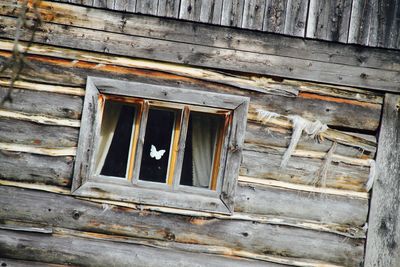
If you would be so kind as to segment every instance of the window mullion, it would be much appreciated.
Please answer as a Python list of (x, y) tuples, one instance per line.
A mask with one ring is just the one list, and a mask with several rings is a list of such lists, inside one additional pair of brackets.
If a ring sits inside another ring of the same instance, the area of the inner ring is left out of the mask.
[(212, 174), (211, 177), (210, 189), (214, 191), (221, 187), (218, 184), (222, 182), (225, 163), (226, 158), (225, 157), (228, 144), (228, 138), (225, 138), (229, 132), (230, 122), (231, 118), (230, 113), (226, 113), (225, 116), (224, 123), (223, 127), (219, 131), (217, 139), (217, 145), (216, 149), (214, 153)]
[(179, 186), (180, 182), (181, 175), (184, 156), (185, 147), (188, 128), (190, 111), (189, 106), (185, 106), (183, 112), (181, 116), (181, 124), (179, 140), (177, 146), (177, 155), (176, 162), (174, 170), (173, 179), (173, 188), (175, 189)]
[(141, 164), (145, 134), (149, 109), (149, 101), (145, 100), (144, 99), (143, 104), (140, 113), (141, 113), (140, 120), (139, 124), (141, 125), (137, 128), (139, 128), (139, 132), (137, 140), (136, 153), (133, 170), (132, 182), (135, 184), (139, 183), (138, 182)]

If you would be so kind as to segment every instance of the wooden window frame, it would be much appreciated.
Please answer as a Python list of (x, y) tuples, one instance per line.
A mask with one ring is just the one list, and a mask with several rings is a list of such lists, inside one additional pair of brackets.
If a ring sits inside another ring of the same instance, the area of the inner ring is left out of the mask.
[[(241, 154), (244, 138), (249, 98), (246, 97), (151, 84), (94, 77), (88, 77), (87, 82), (78, 146), (71, 191), (73, 195), (94, 198), (186, 209), (227, 214), (233, 214), (234, 197), (241, 160)], [(101, 176), (94, 173), (94, 166), (96, 151), (96, 144), (99, 138), (102, 111), (105, 101), (105, 96), (111, 99), (131, 103), (139, 103), (141, 110), (137, 112), (134, 136), (138, 142), (133, 144), (134, 149), (130, 156), (135, 158), (133, 169), (130, 161), (127, 165), (128, 173), (132, 173), (133, 180)], [(211, 189), (198, 188), (193, 186), (184, 186), (179, 184), (178, 172), (182, 166), (184, 149), (190, 109), (210, 113), (222, 113), (225, 117), (223, 129), (219, 135), (220, 141), (217, 148), (220, 152), (217, 157), (218, 169), (212, 168), (212, 178), (218, 172), (218, 178), (211, 181)], [(173, 140), (175, 152), (171, 151), (176, 160), (172, 179), (170, 174), (167, 174), (168, 184), (141, 181), (137, 179), (141, 161), (142, 151), (144, 140), (144, 129), (146, 124), (149, 105), (162, 106), (171, 104), (183, 113), (174, 131), (183, 131), (178, 138)]]

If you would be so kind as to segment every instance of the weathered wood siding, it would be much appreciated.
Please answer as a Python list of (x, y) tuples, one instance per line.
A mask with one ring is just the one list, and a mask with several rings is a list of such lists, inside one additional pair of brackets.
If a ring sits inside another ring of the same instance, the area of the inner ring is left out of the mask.
[[(398, 90), (399, 53), (386, 53), (379, 49), (366, 50), (334, 44), (329, 48), (317, 41), (293, 40), (273, 35), (262, 36), (246, 30), (220, 29), (190, 22), (176, 22), (138, 15), (126, 16), (119, 12), (44, 1), (41, 11), (44, 23), (26, 57), (31, 67), (24, 70), (12, 93), (13, 101), (0, 107), (0, 255), (0, 262), (15, 266), (50, 264), (94, 266), (129, 265), (133, 261), (144, 266), (193, 266), (194, 262), (202, 266), (359, 266), (363, 263), (369, 196), (366, 185), (370, 171), (370, 161), (376, 154), (376, 133), (380, 123), (383, 95), (377, 91), (369, 91), (362, 88)], [(71, 182), (86, 81), (88, 75), (247, 96), (251, 98), (234, 215), (229, 216), (150, 206), (70, 197)], [(229, 23), (248, 23), (249, 27), (264, 27), (264, 22), (257, 17), (238, 17), (240, 5), (248, 14), (274, 12), (279, 13), (281, 1), (211, 1), (209, 6), (200, 1), (180, 1), (182, 5), (193, 6), (193, 15), (210, 22), (217, 13), (226, 14), (226, 4), (230, 4)], [(289, 115), (298, 115), (312, 121), (319, 120), (329, 126), (320, 143), (303, 135), (286, 169), (279, 168), (282, 156), (290, 141), (293, 128)], [(1, 5), (0, 62), (4, 62), (11, 54), (16, 15), (7, 5)], [(137, 1), (134, 7), (127, 1), (73, 1), (77, 3), (131, 11), (148, 9), (151, 1)], [(327, 173), (326, 188), (313, 181), (325, 161), (325, 156), (335, 142), (337, 146)], [(159, 1), (171, 16), (181, 16), (174, 1)], [(289, 13), (299, 14), (297, 21), (304, 21), (306, 13), (297, 1), (286, 1), (294, 6)], [(0, 97), (5, 95), (10, 73), (0, 73)], [(260, 109), (277, 113), (276, 117), (266, 121), (260, 120), (257, 113)], [(304, 78), (308, 71), (301, 69), (317, 63), (312, 77)], [(325, 71), (334, 67), (336, 73), (322, 74), (321, 65)], [(275, 73), (263, 72), (265, 68), (278, 68)], [(292, 65), (299, 50), (305, 53)], [(238, 54), (242, 57), (241, 65), (235, 67)], [(358, 74), (345, 76), (347, 72), (356, 70)], [(97, 251), (114, 251), (114, 255)], [(262, 3), (269, 8), (259, 10)], [(283, 32), (291, 27), (282, 25)], [(252, 60), (263, 56), (259, 63)], [(295, 77), (289, 73), (301, 73)]]
[(251, 29), (300, 37), (305, 37), (336, 42), (358, 44), (367, 46), (400, 49), (400, 3), (396, 0), (377, 1), (373, 0), (332, 0), (328, 1), (308, 0), (92, 0), (52, 0), (56, 2), (69, 2), (81, 5), (97, 7), (112, 10), (118, 10), (136, 13), (208, 23), (218, 25)]

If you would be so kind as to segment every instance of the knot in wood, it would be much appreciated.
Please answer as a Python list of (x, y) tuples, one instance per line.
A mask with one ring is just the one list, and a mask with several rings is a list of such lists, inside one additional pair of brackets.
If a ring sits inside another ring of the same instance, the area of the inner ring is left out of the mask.
[(78, 220), (80, 218), (81, 214), (79, 211), (75, 210), (74, 210), (72, 214), (73, 219)]
[(165, 238), (170, 241), (174, 241), (175, 239), (175, 235), (171, 232), (167, 231), (169, 232), (166, 232)]

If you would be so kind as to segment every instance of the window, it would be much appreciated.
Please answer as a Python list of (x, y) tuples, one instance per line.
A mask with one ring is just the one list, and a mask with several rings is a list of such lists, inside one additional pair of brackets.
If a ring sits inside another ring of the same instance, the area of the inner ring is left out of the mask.
[(131, 202), (229, 214), (233, 212), (233, 200), (241, 157), (241, 148), (243, 142), (249, 98), (244, 97), (141, 83), (89, 77), (87, 83), (72, 189), (74, 195)]

